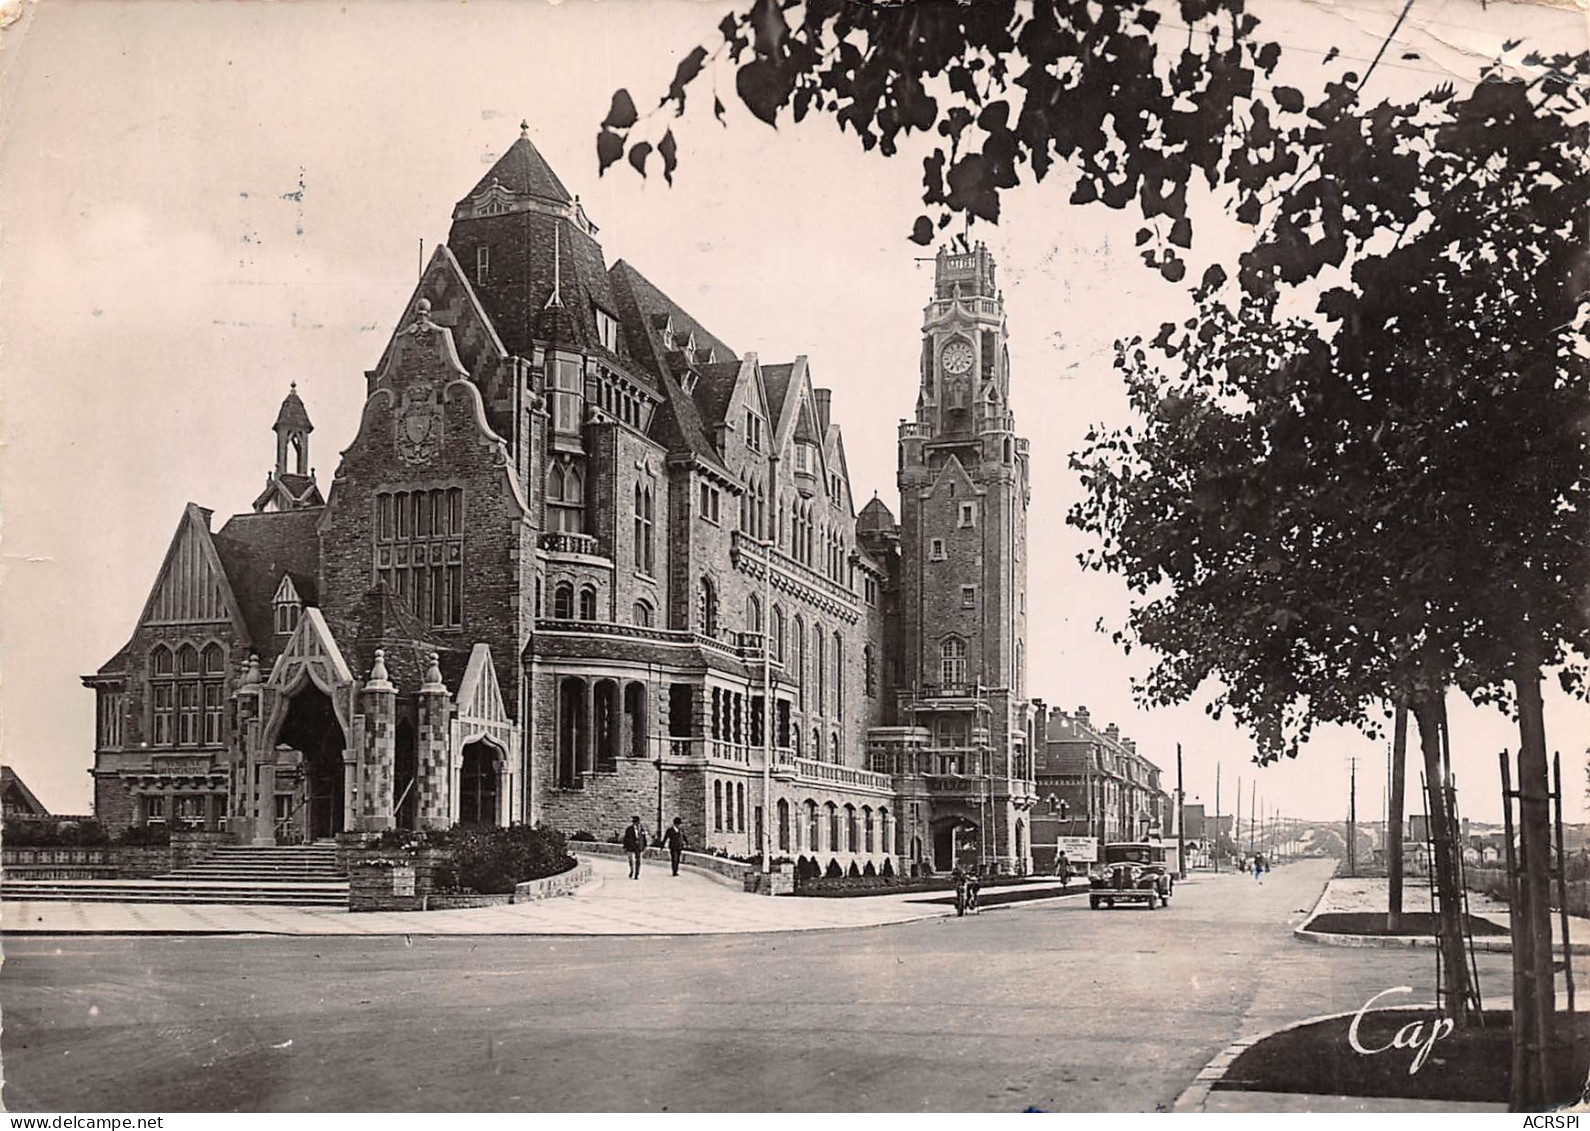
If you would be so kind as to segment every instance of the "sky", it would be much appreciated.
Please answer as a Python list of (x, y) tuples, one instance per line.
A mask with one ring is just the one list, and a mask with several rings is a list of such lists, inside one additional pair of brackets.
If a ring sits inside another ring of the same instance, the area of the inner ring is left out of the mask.
[[(89, 810), (93, 697), (80, 683), (127, 640), (187, 501), (226, 515), (248, 508), (273, 460), (271, 421), (294, 381), (315, 424), (310, 453), (324, 489), (356, 428), (366, 370), (376, 363), (415, 282), (421, 251), (445, 239), (452, 208), (528, 122), (533, 140), (598, 226), (609, 263), (625, 257), (735, 349), (774, 363), (805, 353), (817, 384), (832, 388), (857, 499), (879, 493), (895, 512), (895, 425), (914, 410), (922, 310), (932, 286), (930, 255), (905, 239), (920, 208), (920, 150), (882, 160), (823, 118), (772, 130), (739, 108), (728, 69), (715, 78), (729, 111), (727, 129), (710, 116), (712, 75), (703, 75), (674, 128), (682, 154), (673, 187), (620, 166), (598, 177), (593, 136), (617, 86), (654, 106), (683, 54), (713, 39), (725, 5), (682, 0), (568, 0), (564, 3), (74, 2), (33, 4), (0, 38), (0, 754), (55, 812)], [(1134, 215), (1068, 205), (1069, 185), (1063, 175), (1006, 193), (1001, 223), (973, 228), (997, 256), (1011, 332), (1012, 407), (1033, 448), (1028, 690), (1051, 704), (1114, 723), (1173, 778), (1181, 745), (1188, 800), (1214, 804), (1217, 765), (1227, 813), (1238, 777), (1272, 814), (1339, 820), (1347, 813), (1349, 760), (1358, 759), (1362, 819), (1381, 811), (1387, 744), (1334, 728), (1319, 733), (1296, 762), (1256, 769), (1250, 740), (1193, 703), (1149, 712), (1135, 706), (1131, 682), (1146, 669), (1093, 627), (1123, 621), (1127, 594), (1117, 579), (1080, 570), (1086, 538), (1063, 523), (1080, 490), (1066, 460), (1091, 425), (1130, 423), (1111, 343), (1180, 313), (1186, 296), (1141, 266), (1133, 250)], [(1584, 15), (1533, 4), (1424, 0), (1413, 6), (1364, 97), (1406, 96), (1445, 80), (1465, 85), (1504, 37), (1577, 52), (1587, 46)], [(1312, 91), (1347, 65), (1362, 71), (1397, 18), (1394, 0), (1269, 0), (1251, 6), (1285, 50), (1277, 80)], [(1502, 713), (1452, 697), (1450, 723), (1461, 810), (1478, 821), (1499, 819), (1497, 751), (1517, 746), (1517, 727)], [(1565, 759), (1567, 820), (1582, 820), (1589, 710), (1547, 687), (1547, 738)], [(1213, 216), (1197, 233), (1189, 278), (1237, 248)]]

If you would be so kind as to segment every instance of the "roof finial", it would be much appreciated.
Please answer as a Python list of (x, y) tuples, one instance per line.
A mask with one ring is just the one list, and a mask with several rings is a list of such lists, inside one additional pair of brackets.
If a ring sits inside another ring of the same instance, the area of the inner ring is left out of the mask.
[(529, 139), (529, 128), (527, 119), (521, 120), (520, 133), (521, 139)]
[(296, 380), (290, 382), (290, 394), (296, 394)]

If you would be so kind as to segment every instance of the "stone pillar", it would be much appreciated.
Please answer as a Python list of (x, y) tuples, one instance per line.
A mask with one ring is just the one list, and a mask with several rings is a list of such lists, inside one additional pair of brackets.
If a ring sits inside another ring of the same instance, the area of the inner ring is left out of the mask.
[(595, 721), (596, 681), (587, 679), (585, 683), (584, 714), (584, 732), (579, 751), (581, 775), (594, 773), (596, 767), (597, 739)]
[(355, 750), (355, 761), (363, 755), (363, 787), (357, 800), (356, 827), (361, 830), (383, 830), (393, 826), (395, 751), (395, 687), (388, 679), (383, 650), (378, 648), (370, 675), (361, 692), (363, 714), (365, 718), (363, 751)]
[(433, 654), (426, 681), (418, 691), (418, 724), (416, 730), (416, 759), (417, 825), (421, 828), (448, 828), (453, 822), (450, 695), (442, 680), (437, 657)]

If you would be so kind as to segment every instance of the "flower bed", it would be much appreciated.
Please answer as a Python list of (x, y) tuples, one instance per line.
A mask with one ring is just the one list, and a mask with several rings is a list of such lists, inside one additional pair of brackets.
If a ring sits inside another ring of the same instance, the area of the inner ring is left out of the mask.
[(520, 885), (571, 870), (575, 865), (562, 834), (555, 829), (524, 827), (459, 826), (448, 830), (390, 830), (377, 837), (365, 837), (339, 845), (339, 855), (345, 855), (349, 874), (349, 908), (355, 911), (437, 909), (441, 907), (479, 907), (511, 902)]

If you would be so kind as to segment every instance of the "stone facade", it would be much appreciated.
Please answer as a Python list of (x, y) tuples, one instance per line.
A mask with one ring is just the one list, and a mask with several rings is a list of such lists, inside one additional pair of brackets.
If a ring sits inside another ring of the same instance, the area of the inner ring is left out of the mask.
[(524, 135), (455, 208), (448, 243), (435, 250), (365, 386), (359, 427), (323, 497), (308, 464), (309, 416), (294, 390), (276, 421), (275, 464), (253, 509), (212, 534), (209, 512), (190, 505), (130, 643), (85, 683), (99, 694), (96, 812), (111, 827), (161, 821), (224, 829), (257, 843), (463, 822), (543, 822), (606, 839), (639, 813), (655, 833), (678, 816), (694, 848), (751, 857), (763, 849), (832, 869), (947, 867), (973, 856), (1002, 871), (1029, 867), (1033, 729), (1024, 683), (1027, 445), (1014, 435), (1003, 306), (987, 249), (940, 257), (923, 331), (922, 399), (900, 436), (901, 521), (876, 497), (857, 513), (831, 399), (802, 356), (776, 365), (733, 350), (625, 261), (607, 262), (594, 224)]

